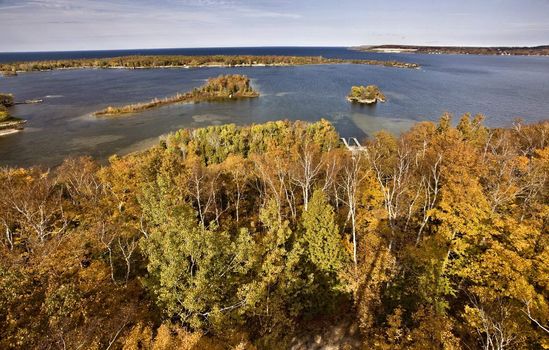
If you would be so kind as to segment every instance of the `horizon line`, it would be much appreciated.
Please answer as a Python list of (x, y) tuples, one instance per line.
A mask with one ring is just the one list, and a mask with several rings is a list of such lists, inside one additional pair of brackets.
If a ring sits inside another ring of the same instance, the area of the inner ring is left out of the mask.
[(208, 46), (186, 47), (160, 47), (138, 48), (104, 49), (87, 49), (65, 50), (50, 50), (46, 51), (42, 50), (32, 51), (0, 51), (1, 54), (47, 53), (80, 52), (101, 52), (124, 51), (149, 50), (172, 50), (179, 49), (183, 50), (202, 49), (249, 49), (272, 48), (354, 48), (367, 47), (390, 46), (417, 47), (443, 47), (466, 48), (533, 48), (545, 46), (549, 46), (549, 42), (545, 44), (527, 45), (451, 45), (427, 45), (405, 44), (369, 44), (347, 45), (284, 45), (232, 46)]
[(19, 53), (43, 53), (66, 52), (78, 52), (119, 51), (151, 50), (169, 50), (180, 49), (184, 50), (201, 49), (242, 49), (265, 48), (351, 48), (361, 46), (333, 45), (267, 45), (265, 46), (207, 46), (185, 47), (161, 47), (139, 48), (110, 49), (88, 49), (66, 50), (57, 50), (45, 51), (41, 50), (37, 51), (0, 51), (0, 54)]

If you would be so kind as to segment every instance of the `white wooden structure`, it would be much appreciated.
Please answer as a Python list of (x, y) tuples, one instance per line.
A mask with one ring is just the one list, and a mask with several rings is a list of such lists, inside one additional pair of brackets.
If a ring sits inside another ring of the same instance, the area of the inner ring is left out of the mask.
[(352, 152), (366, 151), (366, 147), (362, 146), (358, 140), (354, 137), (353, 137), (349, 139), (343, 138), (341, 138), (342, 141), (348, 150)]

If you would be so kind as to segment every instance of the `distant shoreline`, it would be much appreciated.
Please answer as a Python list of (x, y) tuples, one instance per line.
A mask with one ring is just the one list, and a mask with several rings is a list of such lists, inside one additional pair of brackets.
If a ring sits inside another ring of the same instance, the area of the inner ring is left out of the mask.
[(239, 55), (235, 56), (229, 55), (185, 56), (178, 55), (172, 56), (128, 56), (98, 59), (78, 59), (50, 60), (4, 63), (0, 63), (0, 72), (7, 76), (25, 72), (73, 69), (89, 69), (93, 68), (106, 69), (142, 69), (165, 68), (192, 68), (215, 67), (255, 67), (278, 66), (289, 66), (335, 64), (354, 64), (373, 65), (389, 67), (418, 69), (419, 65), (415, 63), (402, 62), (393, 60), (385, 61), (380, 60), (327, 58), (320, 56), (261, 56)]
[(389, 53), (409, 53), (432, 54), (447, 54), (470, 55), (488, 55), (511, 56), (549, 56), (549, 45), (530, 47), (470, 47), (448, 46), (425, 46), (403, 45), (384, 45), (370, 46), (362, 45), (364, 46), (350, 47), (351, 50), (366, 52)]

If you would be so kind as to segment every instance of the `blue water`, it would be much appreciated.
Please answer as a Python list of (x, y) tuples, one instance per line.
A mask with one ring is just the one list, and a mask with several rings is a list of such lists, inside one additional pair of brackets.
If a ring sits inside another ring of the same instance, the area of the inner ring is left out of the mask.
[[(323, 118), (331, 120), (342, 135), (363, 138), (383, 129), (398, 133), (419, 120), (437, 120), (442, 113), (447, 111), (457, 115), (468, 112), (485, 114), (489, 126), (508, 126), (517, 116), (531, 122), (549, 118), (549, 57), (477, 56), (362, 53), (341, 48), (222, 48), (217, 49), (184, 49), (0, 54), (0, 61), (97, 57), (109, 57), (133, 54), (172, 54), (195, 55), (224, 54), (283, 55), (307, 55), (342, 58), (393, 59), (421, 64), (422, 68), (417, 70), (357, 65), (335, 65), (282, 67), (167, 69), (143, 70), (78, 70), (24, 73), (16, 77), (0, 77), (0, 91), (14, 93), (17, 100), (43, 98), (45, 103), (33, 105), (17, 105), (11, 113), (28, 120), (26, 130), (17, 134), (0, 137), (0, 164), (16, 166), (40, 165), (55, 166), (68, 156), (88, 154), (103, 160), (113, 153), (124, 154), (157, 143), (160, 136), (183, 127), (194, 127), (233, 122), (238, 124), (259, 123), (269, 120), (284, 119), (313, 121)], [(91, 113), (108, 105), (118, 105), (142, 101), (186, 91), (200, 85), (209, 77), (227, 73), (247, 74), (262, 95), (257, 99), (233, 102), (174, 105), (131, 116), (113, 119), (92, 117)], [(377, 84), (389, 99), (386, 103), (370, 107), (350, 104), (344, 99), (351, 86)]]

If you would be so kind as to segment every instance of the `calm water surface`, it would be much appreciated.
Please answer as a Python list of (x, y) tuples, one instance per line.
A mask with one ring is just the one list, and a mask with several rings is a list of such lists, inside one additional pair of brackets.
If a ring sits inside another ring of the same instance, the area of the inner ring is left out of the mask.
[[(355, 65), (336, 65), (285, 67), (168, 69), (142, 70), (78, 70), (24, 73), (16, 77), (0, 78), (0, 91), (14, 93), (17, 100), (44, 98), (43, 104), (14, 106), (11, 114), (28, 120), (25, 131), (0, 138), (0, 164), (15, 166), (41, 165), (54, 166), (70, 155), (91, 155), (102, 160), (115, 153), (124, 154), (157, 143), (159, 137), (177, 129), (227, 123), (248, 124), (280, 119), (315, 121), (324, 118), (331, 120), (342, 135), (363, 138), (381, 129), (398, 132), (421, 120), (436, 120), (445, 111), (458, 115), (466, 112), (486, 114), (486, 124), (493, 126), (508, 126), (517, 116), (531, 122), (549, 118), (549, 57), (469, 56), (359, 53), (341, 48), (243, 48), (239, 49), (186, 49), (60, 53), (0, 54), (0, 61), (118, 56), (128, 54), (241, 54), (322, 55), (326, 57), (390, 59), (420, 63), (422, 68), (417, 70)], [(115, 118), (96, 118), (90, 114), (109, 105), (121, 105), (184, 92), (202, 84), (209, 77), (230, 73), (248, 75), (262, 96), (256, 99), (231, 102), (172, 105), (131, 116)], [(344, 99), (351, 86), (377, 84), (388, 98), (387, 102), (373, 107), (352, 105)]]

